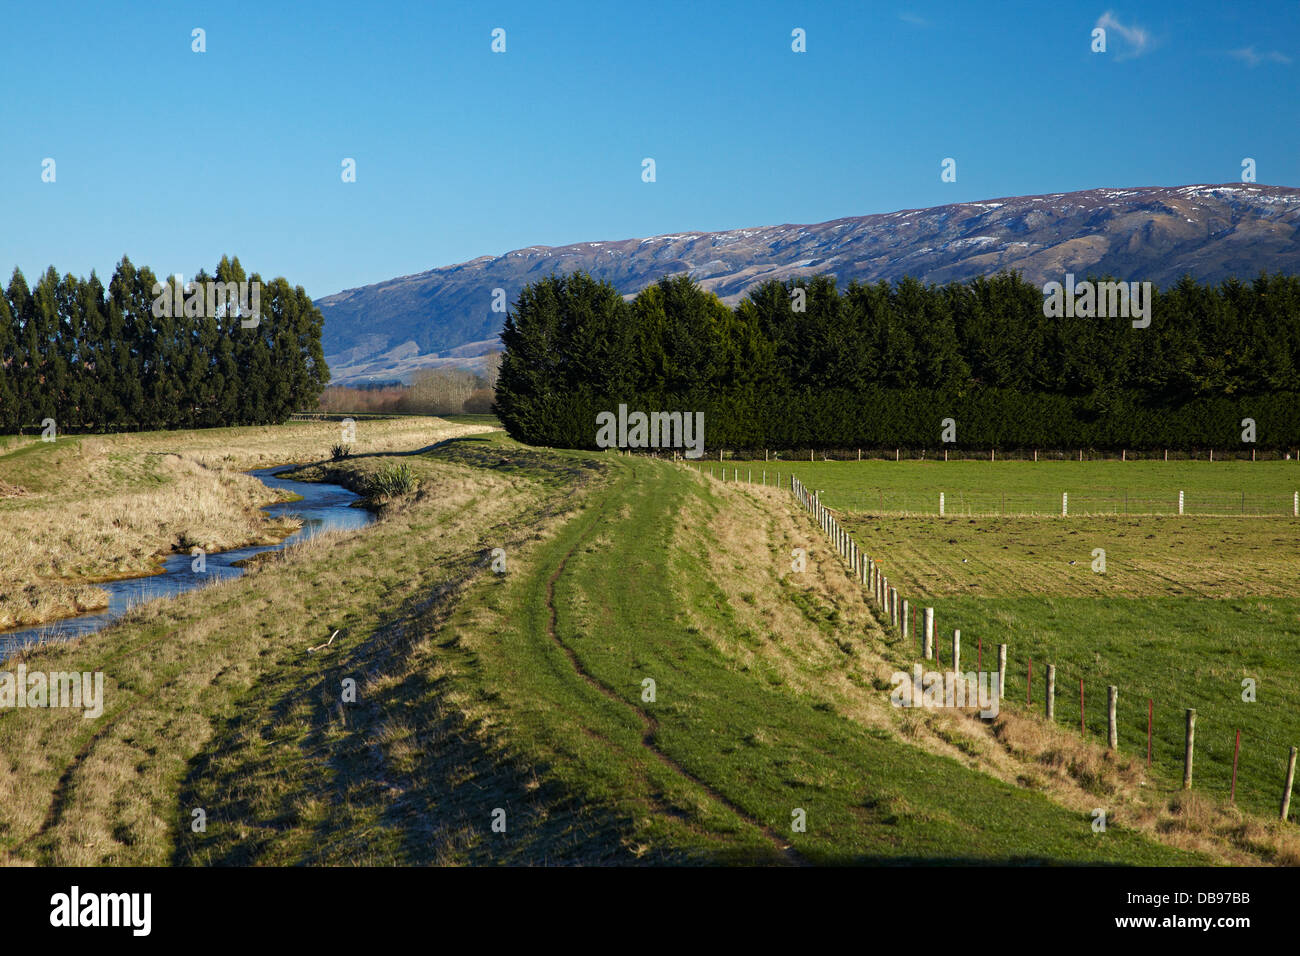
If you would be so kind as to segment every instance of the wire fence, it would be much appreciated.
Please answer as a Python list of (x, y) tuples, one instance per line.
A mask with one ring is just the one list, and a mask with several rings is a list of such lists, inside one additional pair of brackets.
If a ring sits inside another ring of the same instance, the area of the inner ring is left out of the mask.
[[(933, 607), (919, 608), (892, 585), (879, 559), (866, 553), (815, 493), (793, 478), (788, 486), (797, 503), (813, 518), (856, 580), (860, 581), (883, 626), (904, 638), (903, 646), (938, 667), (942, 654)], [(1104, 714), (1105, 749), (1112, 752), (1121, 748), (1121, 727), (1127, 736), (1122, 745), (1145, 754), (1147, 767), (1153, 766), (1156, 704), (1151, 698), (1138, 699), (1146, 704), (1145, 739), (1134, 739), (1132, 720), (1121, 722), (1118, 701), (1122, 690), (1115, 684), (1105, 686), (1105, 694), (1088, 705), (1084, 676), (1060, 674), (1052, 663), (1040, 661), (1035, 685), (1035, 666), (1031, 657), (1026, 662), (1024, 714), (1031, 715), (1041, 706), (1040, 718), (1054, 725), (1059, 719), (1056, 705), (1069, 697), (1077, 677), (1079, 734), (1084, 740), (1097, 740), (1100, 734), (1087, 723), (1088, 706)], [(1215, 727), (1214, 743), (1197, 734), (1197, 709), (1180, 707), (1175, 712), (1184, 730), (1181, 767), (1183, 791), (1193, 790), (1197, 754), (1208, 758), (1212, 766), (1227, 764), (1223, 743), (1233, 728)], [(1277, 775), (1279, 800), (1278, 818), (1284, 825), (1289, 819), (1299, 749), (1268, 739), (1262, 756)], [(987, 659), (996, 670), (993, 691), (999, 701), (1005, 698), (1009, 669), (1019, 663), (1009, 660), (1008, 644), (987, 644), (977, 637), (975, 652), (976, 677)], [(969, 643), (963, 652), (960, 629), (953, 632), (948, 656), (954, 683), (971, 662)], [(1238, 726), (1233, 738), (1229, 803), (1237, 803), (1238, 767), (1242, 752), (1242, 732)], [(1093, 728), (1103, 720), (1094, 716)], [(924, 665), (917, 665), (918, 678)], [(1162, 716), (1170, 712), (1161, 706)], [(966, 706), (974, 708), (967, 696)]]
[(702, 457), (715, 461), (820, 462), (838, 462), (859, 460), (884, 461), (1053, 461), (1263, 461), (1300, 460), (1300, 449), (1292, 447), (1268, 448), (1252, 446), (1248, 447), (1173, 449), (1104, 449), (1086, 448), (1064, 449), (1014, 448), (868, 448), (766, 449), (762, 448), (706, 449)]
[[(1178, 493), (1157, 495), (1149, 492), (1138, 494), (1125, 491), (1107, 493), (1066, 491), (1064, 501), (1066, 515), (1157, 516), (1296, 516), (1295, 494), (1261, 493), (1185, 493), (1181, 505)], [(1063, 494), (987, 491), (943, 492), (945, 516), (1014, 516), (1059, 515), (1063, 513)], [(861, 513), (903, 514), (940, 515), (939, 493), (878, 488), (835, 494), (837, 507)]]
[[(820, 500), (841, 510), (867, 514), (959, 516), (1217, 516), (1300, 517), (1300, 493), (1200, 492), (1132, 493), (1128, 490), (1040, 492), (972, 491), (935, 492), (930, 490), (876, 486), (826, 494), (818, 491)], [(721, 481), (757, 484), (793, 490), (797, 480), (790, 472), (778, 470), (778, 462), (717, 464), (693, 463), (695, 470)]]

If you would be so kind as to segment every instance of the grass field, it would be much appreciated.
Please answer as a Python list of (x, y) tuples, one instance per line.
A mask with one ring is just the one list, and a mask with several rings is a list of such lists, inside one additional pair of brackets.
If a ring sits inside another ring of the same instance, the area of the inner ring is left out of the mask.
[[(77, 643), (26, 652), (27, 668), (103, 670), (109, 687), (103, 718), (50, 710), (0, 710), (0, 854), (9, 863), (632, 863), (1102, 862), (1140, 864), (1285, 861), (1296, 851), (1275, 826), (1189, 804), (1164, 781), (1029, 719), (1006, 713), (991, 727), (964, 713), (902, 711), (888, 705), (889, 675), (906, 654), (785, 493), (711, 484), (681, 465), (613, 455), (537, 451), (494, 437), (462, 438), (409, 457), (418, 490), (387, 505), (368, 530), (323, 536), (258, 565), (242, 578), (138, 609), (117, 625)], [(382, 452), (328, 465), (329, 473), (370, 471), (393, 453)], [(1090, 814), (1101, 798), (1112, 812), (1106, 834), (1093, 833)], [(789, 553), (809, 548), (808, 570), (794, 574)], [(356, 703), (342, 702), (344, 678), (357, 680)], [(495, 548), (506, 551), (506, 573), (491, 570)], [(204, 832), (190, 828), (196, 808), (207, 814)], [(491, 828), (504, 810), (505, 833)]]
[[(0, 709), (0, 860), (10, 863), (116, 864), (477, 863), (1300, 863), (1295, 829), (1222, 805), (1213, 732), (1227, 712), (1203, 702), (1203, 789), (1180, 795), (1173, 770), (1173, 705), (1165, 706), (1153, 773), (1132, 753), (1133, 713), (1122, 712), (1127, 754), (1115, 756), (1069, 729), (1068, 693), (1062, 695), (1057, 729), (1013, 706), (989, 724), (969, 712), (897, 709), (889, 704), (890, 674), (916, 658), (914, 648), (886, 629), (812, 522), (777, 489), (718, 484), (681, 465), (638, 457), (528, 449), (499, 435), (367, 452), (300, 471), (365, 488), (364, 477), (400, 455), (416, 479), (412, 492), (388, 501), (367, 530), (321, 536), (257, 564), (244, 577), (136, 609), (111, 628), (75, 643), (31, 649), (5, 666), (105, 673), (106, 712), (94, 721), (65, 710)], [(1123, 602), (1200, 601), (1166, 596), (1157, 563), (1123, 583), (1124, 556), (1115, 559), (1118, 592), (1044, 599), (1045, 578), (1018, 592), (1017, 574), (985, 580), (990, 597), (968, 598), (955, 571), (932, 581), (942, 627), (959, 618), (972, 636), (1035, 612), (1033, 601), (1090, 605), (1098, 626), (1123, 626), (1104, 609)], [(1245, 665), (1262, 680), (1250, 735), (1289, 734), (1295, 700), (1279, 688), (1288, 646), (1238, 645), (1235, 661), (1222, 663), (1212, 636), (1188, 646), (1200, 682), (1173, 687), (1209, 699)], [(1149, 652), (1096, 641), (1058, 660), (1066, 687), (1073, 667), (1129, 667)], [(905, 522), (863, 517), (859, 538), (893, 533), (923, 553), (937, 550)], [(1154, 658), (1122, 686), (1125, 707), (1164, 687)], [(1238, 802), (1248, 811), (1273, 770), (1260, 758), (1240, 772)], [(1036, 634), (1045, 654), (1068, 637), (1043, 625)], [(950, 537), (957, 520), (910, 519)], [(962, 530), (971, 555), (994, 535)], [(263, 447), (257, 436), (232, 456), (244, 464)], [(1284, 588), (1282, 572), (1263, 568), (1257, 583)], [(1108, 831), (1092, 832), (1092, 810), (1107, 809)], [(792, 569), (792, 549), (807, 549), (807, 569)], [(1172, 652), (1162, 651), (1166, 679), (1177, 680)], [(243, 436), (199, 436), (233, 448)], [(1033, 650), (1028, 639), (1014, 644), (1013, 662)], [(356, 700), (344, 700), (344, 680), (356, 681)]]
[[(1029, 660), (1034, 662), (1036, 711), (1042, 709), (1045, 663), (1055, 664), (1057, 676), (1056, 717), (1062, 726), (1079, 730), (1079, 678), (1083, 678), (1087, 732), (1094, 740), (1105, 741), (1107, 684), (1119, 687), (1118, 719), (1120, 744), (1131, 753), (1145, 756), (1149, 698), (1154, 708), (1153, 760), (1156, 768), (1171, 783), (1182, 779), (1185, 709), (1193, 706), (1198, 712), (1195, 767), (1195, 791), (1227, 801), (1231, 784), (1235, 732), (1243, 734), (1236, 795), (1237, 803), (1262, 815), (1277, 814), (1289, 747), (1300, 743), (1300, 690), (1294, 678), (1300, 650), (1300, 601), (1275, 599), (1217, 601), (1179, 598), (1097, 599), (1040, 597), (1011, 599), (954, 598), (935, 602), (937, 627), (944, 638), (960, 627), (968, 661), (974, 639), (983, 640), (986, 651), (1000, 640), (1009, 646), (1007, 696), (1018, 705), (1026, 699)], [(1243, 679), (1257, 682), (1257, 701), (1243, 701)], [(940, 640), (941, 660), (951, 655)]]
[[(889, 495), (927, 496), (939, 486), (976, 492), (979, 479), (1008, 489), (1008, 497), (1033, 498), (1036, 484), (1096, 491), (1123, 473), (1148, 494), (1186, 487), (1189, 495), (1212, 496), (1219, 478), (1258, 495), (1277, 493), (1291, 475), (1292, 462), (1216, 464), (1206, 462), (980, 463), (837, 462), (803, 465), (804, 479), (826, 489), (823, 499), (849, 505), (841, 521), (914, 606), (934, 606), (940, 661), (948, 660), (952, 629), (962, 630), (965, 665), (974, 664), (981, 642), (990, 667), (998, 643), (1009, 644), (1008, 698), (1024, 707), (1031, 659), (1036, 683), (1032, 711), (1041, 711), (1046, 663), (1057, 667), (1059, 725), (1080, 729), (1079, 678), (1083, 678), (1087, 733), (1104, 742), (1106, 685), (1118, 686), (1121, 746), (1145, 760), (1149, 698), (1154, 709), (1153, 772), (1174, 783), (1181, 780), (1185, 707), (1198, 709), (1196, 791), (1225, 801), (1230, 791), (1236, 731), (1242, 731), (1236, 803), (1261, 814), (1277, 813), (1288, 748), (1300, 742), (1300, 689), (1294, 679), (1300, 660), (1300, 596), (1296, 591), (1300, 538), (1290, 517), (1152, 516), (984, 516), (912, 517), (851, 510), (856, 488), (875, 482)], [(1257, 701), (1243, 702), (1243, 679), (1256, 681)]]
[(742, 482), (751, 472), (756, 483), (765, 470), (770, 483), (779, 473), (785, 488), (792, 473), (812, 491), (821, 491), (824, 505), (847, 512), (938, 514), (939, 493), (945, 493), (945, 514), (1010, 515), (1060, 515), (1062, 493), (1068, 493), (1070, 515), (1177, 514), (1179, 490), (1185, 491), (1185, 512), (1191, 514), (1292, 516), (1295, 492), (1300, 489), (1300, 461), (1221, 462), (1195, 461), (899, 461), (729, 461), (703, 461), (694, 465), (705, 473), (720, 474), (724, 467), (730, 480), (738, 468)]
[(457, 424), (474, 425), (479, 425), (494, 428), (501, 428), (502, 424), (495, 414), (489, 413), (462, 413), (442, 416), (443, 420)]

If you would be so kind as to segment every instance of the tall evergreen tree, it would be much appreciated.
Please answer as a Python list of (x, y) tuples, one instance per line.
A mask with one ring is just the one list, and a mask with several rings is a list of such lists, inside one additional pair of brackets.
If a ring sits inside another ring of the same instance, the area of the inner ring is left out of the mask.
[(17, 432), (20, 423), (17, 390), (17, 371), (14, 367), (16, 352), (16, 324), (6, 294), (0, 289), (0, 433)]

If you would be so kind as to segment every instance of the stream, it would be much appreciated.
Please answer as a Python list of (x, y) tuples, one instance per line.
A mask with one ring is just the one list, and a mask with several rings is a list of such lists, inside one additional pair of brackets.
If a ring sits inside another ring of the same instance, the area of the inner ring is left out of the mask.
[(278, 543), (270, 545), (258, 545), (207, 554), (205, 572), (197, 573), (192, 570), (193, 558), (187, 552), (170, 555), (162, 562), (162, 573), (97, 583), (109, 596), (108, 608), (61, 619), (37, 626), (0, 631), (0, 661), (24, 645), (74, 638), (99, 630), (139, 604), (162, 598), (170, 598), (204, 585), (241, 576), (244, 569), (234, 564), (262, 552), (279, 550), (292, 543), (310, 538), (323, 531), (356, 529), (367, 525), (375, 518), (369, 511), (351, 506), (360, 496), (337, 484), (294, 481), (277, 475), (298, 466), (288, 466), (248, 471), (269, 487), (287, 489), (302, 496), (302, 500), (266, 506), (263, 510), (273, 518), (295, 515), (301, 518), (303, 527)]

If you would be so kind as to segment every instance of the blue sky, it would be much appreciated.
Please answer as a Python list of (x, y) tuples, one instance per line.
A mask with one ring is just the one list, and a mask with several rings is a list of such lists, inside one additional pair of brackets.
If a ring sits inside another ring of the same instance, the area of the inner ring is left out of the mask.
[[(192, 273), (228, 252), (267, 275), (284, 275), (315, 296), (519, 247), (828, 219), (967, 200), (1098, 187), (1237, 181), (1243, 156), (1256, 159), (1259, 183), (1300, 186), (1300, 2), (1004, 3), (944, 2), (869, 3), (678, 2), (561, 3), (117, 2), (10, 4), (0, 39), (0, 270), (110, 272), (123, 253), (161, 273)], [(1090, 52), (1092, 29), (1107, 24), (1107, 53)], [(957, 159), (957, 182), (940, 182), (940, 162)], [(491, 53), (491, 30), (506, 29), (506, 53)], [(791, 30), (806, 30), (807, 53), (791, 52)], [(357, 182), (340, 181), (343, 158), (356, 159)], [(191, 30), (205, 29), (207, 53), (192, 53)], [(656, 183), (640, 179), (645, 156), (656, 159)], [(56, 161), (56, 182), (40, 181), (46, 157)]]

